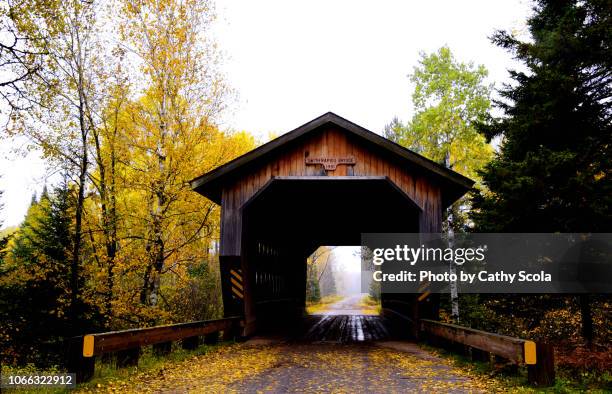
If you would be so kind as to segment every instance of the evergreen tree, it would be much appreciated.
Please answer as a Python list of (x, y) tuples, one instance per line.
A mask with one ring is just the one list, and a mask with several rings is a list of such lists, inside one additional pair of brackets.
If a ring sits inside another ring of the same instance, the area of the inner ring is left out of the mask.
[(2, 336), (9, 339), (5, 347), (9, 349), (9, 357), (18, 362), (31, 362), (41, 365), (54, 365), (62, 362), (64, 340), (70, 332), (70, 322), (67, 315), (70, 302), (70, 252), (72, 244), (73, 208), (68, 187), (65, 185), (54, 190), (51, 194), (43, 193), (38, 201), (31, 205), (24, 220), (9, 247), (9, 253), (2, 267), (3, 279), (0, 283), (0, 319), (3, 323)]
[(612, 8), (609, 1), (548, 1), (540, 0), (528, 23), (534, 42), (522, 42), (505, 32), (497, 32), (493, 39), (498, 45), (513, 51), (528, 68), (528, 72), (512, 71), (511, 75), (517, 84), (507, 86), (500, 92), (504, 100), (497, 103), (506, 115), (482, 129), (488, 139), (501, 134), (504, 139), (499, 154), (481, 173), (484, 183), (491, 192), (475, 195), (473, 216), (480, 232), (548, 232), (609, 231), (612, 225), (610, 206), (612, 195), (612, 184), (610, 180), (610, 158), (612, 71), (610, 64), (612, 60)]
[[(473, 196), (472, 217), (479, 232), (609, 232), (612, 225), (610, 206), (612, 195), (612, 184), (610, 180), (611, 92), (612, 70), (610, 66), (612, 59), (612, 8), (607, 0), (573, 1), (541, 0), (536, 3), (532, 17), (527, 21), (533, 41), (523, 42), (505, 32), (497, 32), (492, 39), (496, 44), (513, 52), (527, 67), (526, 71), (510, 71), (515, 84), (505, 86), (500, 92), (502, 99), (496, 104), (504, 111), (504, 116), (481, 128), (488, 139), (503, 135), (500, 151), (481, 173), (482, 179), (489, 191)], [(587, 296), (581, 296), (579, 301), (583, 324), (583, 336), (590, 342), (593, 338), (590, 304)]]

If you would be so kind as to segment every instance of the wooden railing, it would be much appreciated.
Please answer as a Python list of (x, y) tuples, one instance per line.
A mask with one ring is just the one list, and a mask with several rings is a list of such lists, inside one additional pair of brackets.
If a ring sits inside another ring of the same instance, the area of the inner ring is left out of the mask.
[[(87, 381), (93, 377), (96, 357), (104, 354), (115, 353), (117, 366), (122, 367), (137, 364), (142, 346), (153, 345), (155, 354), (164, 354), (169, 352), (173, 341), (182, 340), (182, 347), (186, 349), (194, 349), (198, 347), (202, 336), (205, 343), (215, 343), (218, 339), (221, 331), (225, 340), (235, 338), (241, 334), (241, 317), (232, 317), (224, 319), (192, 322), (178, 324), (91, 334), (73, 338), (68, 346), (69, 371), (77, 374), (77, 382)], [(446, 343), (471, 348), (471, 355), (476, 360), (485, 361), (492, 355), (506, 359), (517, 365), (524, 364), (528, 369), (528, 378), (531, 383), (538, 386), (548, 386), (554, 384), (555, 375), (554, 366), (554, 354), (552, 345), (487, 332), (451, 324), (421, 318), (418, 324), (419, 335), (437, 344)]]
[(471, 348), (471, 353), (474, 360), (485, 361), (492, 355), (508, 360), (517, 365), (523, 364), (527, 365), (529, 382), (534, 385), (541, 386), (549, 386), (554, 384), (555, 377), (554, 362), (554, 351), (551, 345), (487, 332), (452, 324), (424, 319), (419, 321), (421, 335), (435, 343), (440, 344), (441, 340), (452, 345), (462, 345)]
[(182, 348), (187, 349), (196, 349), (200, 344), (200, 338), (204, 336), (204, 342), (213, 343), (218, 340), (220, 331), (224, 333), (224, 339), (233, 339), (240, 335), (241, 329), (241, 317), (231, 317), (217, 320), (198, 321), (185, 323), (91, 334), (72, 338), (68, 350), (68, 357), (69, 371), (77, 374), (77, 382), (83, 382), (89, 380), (94, 375), (95, 357), (110, 353), (116, 353), (116, 362), (118, 367), (122, 367), (137, 364), (142, 346), (153, 345), (154, 352), (159, 355), (170, 352), (173, 341), (182, 340)]

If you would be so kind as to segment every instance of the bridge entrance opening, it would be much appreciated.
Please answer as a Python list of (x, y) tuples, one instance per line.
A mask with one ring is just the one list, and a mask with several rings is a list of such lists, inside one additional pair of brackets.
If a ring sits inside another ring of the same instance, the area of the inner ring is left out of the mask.
[[(248, 274), (254, 279), (247, 286), (251, 286), (251, 299), (245, 299), (247, 317), (260, 328), (278, 327), (279, 318), (290, 321), (303, 315), (307, 305), (309, 268), (308, 259), (321, 250), (319, 245), (353, 246), (361, 244), (361, 233), (388, 232), (418, 232), (420, 211), (411, 199), (384, 177), (354, 177), (285, 177), (273, 180), (247, 203), (242, 213), (244, 222), (243, 235), (244, 258), (248, 263)], [(355, 269), (349, 284), (355, 294), (360, 290), (360, 271)]]

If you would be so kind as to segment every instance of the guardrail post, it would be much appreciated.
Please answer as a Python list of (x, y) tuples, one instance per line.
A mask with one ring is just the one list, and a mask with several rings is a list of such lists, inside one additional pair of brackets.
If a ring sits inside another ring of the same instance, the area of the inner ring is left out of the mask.
[(204, 339), (204, 343), (207, 344), (213, 344), (218, 343), (219, 339), (219, 333), (218, 331), (213, 333), (205, 335)]
[(153, 351), (156, 356), (162, 356), (167, 354), (171, 352), (172, 344), (171, 340), (167, 342), (165, 342), (154, 344), (153, 347)]
[(88, 381), (93, 377), (95, 365), (95, 357), (83, 357), (83, 336), (70, 338), (68, 341), (67, 352), (67, 368), (70, 373), (76, 373), (76, 382), (80, 383)]
[(123, 367), (134, 366), (138, 364), (138, 360), (140, 355), (140, 347), (130, 348), (131, 349), (122, 350), (117, 352), (117, 367), (121, 368)]
[(535, 386), (544, 387), (554, 385), (555, 380), (554, 357), (554, 349), (552, 345), (545, 343), (536, 342), (536, 365), (528, 365), (528, 379), (529, 383)]
[(199, 345), (199, 336), (195, 336), (191, 337), (183, 338), (182, 343), (182, 348), (188, 350), (192, 350), (196, 349)]
[(481, 350), (476, 348), (471, 348), (471, 357), (472, 361), (483, 362), (490, 362), (490, 353)]
[(238, 321), (234, 321), (228, 329), (223, 330), (223, 335), (222, 337), (224, 341), (227, 341), (236, 340), (237, 338), (240, 334), (239, 329), (240, 331), (240, 324)]
[(456, 354), (463, 356), (469, 356), (469, 347), (464, 344), (455, 342), (451, 342), (449, 346), (450, 351)]

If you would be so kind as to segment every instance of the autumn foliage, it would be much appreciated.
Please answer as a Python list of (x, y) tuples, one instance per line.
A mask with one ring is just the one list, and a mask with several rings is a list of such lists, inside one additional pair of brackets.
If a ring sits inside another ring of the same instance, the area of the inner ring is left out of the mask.
[(96, 2), (67, 1), (51, 2), (15, 2), (3, 17), (23, 37), (40, 37), (26, 42), (38, 67), (18, 84), (22, 90), (19, 103), (14, 100), (8, 130), (12, 137), (27, 137), (34, 147), (41, 148), (50, 164), (61, 173), (59, 186), (34, 197), (26, 218), (20, 227), (2, 235), (3, 246), (0, 258), (0, 344), (6, 362), (31, 362), (42, 365), (61, 364), (65, 338), (90, 332), (220, 317), (222, 313), (217, 257), (219, 225), (217, 206), (191, 190), (188, 181), (254, 148), (255, 142), (251, 134), (221, 130), (217, 123), (232, 93), (217, 70), (219, 56), (207, 30), (214, 15), (209, 2), (195, 1), (119, 0), (106, 7)]

